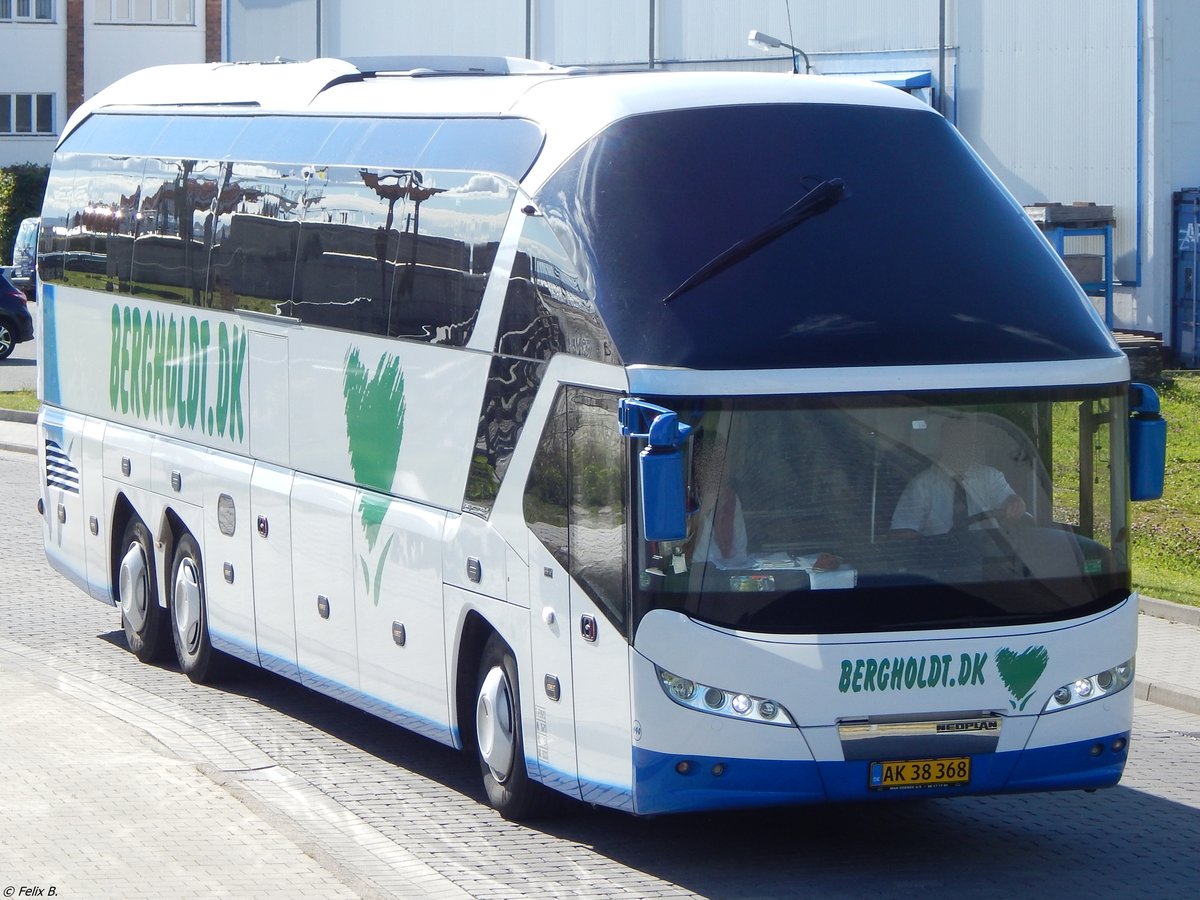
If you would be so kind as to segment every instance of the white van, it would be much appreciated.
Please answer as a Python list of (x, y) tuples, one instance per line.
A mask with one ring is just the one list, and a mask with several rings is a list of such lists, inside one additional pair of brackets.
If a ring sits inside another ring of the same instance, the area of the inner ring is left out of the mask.
[(23, 218), (18, 230), (13, 249), (11, 277), (15, 285), (25, 291), (30, 301), (36, 300), (36, 262), (40, 217)]

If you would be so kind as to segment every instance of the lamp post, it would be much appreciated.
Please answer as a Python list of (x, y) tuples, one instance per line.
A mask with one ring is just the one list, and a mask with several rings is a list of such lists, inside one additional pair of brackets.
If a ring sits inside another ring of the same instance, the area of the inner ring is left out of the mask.
[(798, 75), (797, 55), (803, 58), (805, 66), (805, 74), (811, 73), (811, 65), (807, 54), (802, 50), (775, 37), (757, 30), (750, 30), (748, 38), (748, 43), (750, 47), (767, 52), (773, 49), (786, 48), (792, 51), (793, 72)]

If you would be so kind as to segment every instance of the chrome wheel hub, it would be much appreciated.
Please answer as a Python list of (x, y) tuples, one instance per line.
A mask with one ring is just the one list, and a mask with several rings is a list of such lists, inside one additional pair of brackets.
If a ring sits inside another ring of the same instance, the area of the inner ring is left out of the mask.
[(477, 741), (481, 757), (488, 766), (497, 782), (504, 783), (513, 768), (515, 745), (515, 722), (511, 690), (504, 670), (498, 666), (491, 669), (481, 685), (477, 701), (476, 722)]
[(177, 570), (173, 595), (173, 611), (172, 618), (179, 641), (179, 645), (190, 655), (198, 651), (200, 644), (200, 627), (201, 603), (199, 578), (194, 561), (189, 558), (182, 561)]
[(134, 542), (129, 547), (121, 562), (119, 574), (119, 601), (122, 615), (134, 633), (139, 633), (144, 629), (147, 619), (150, 593), (148, 584), (149, 570), (144, 551), (140, 543)]

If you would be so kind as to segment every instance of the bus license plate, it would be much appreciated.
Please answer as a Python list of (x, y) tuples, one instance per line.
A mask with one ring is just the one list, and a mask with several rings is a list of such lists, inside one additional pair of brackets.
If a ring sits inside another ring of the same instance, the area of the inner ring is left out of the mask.
[(869, 787), (873, 790), (885, 790), (960, 785), (968, 784), (970, 780), (970, 756), (916, 760), (900, 760), (872, 762), (869, 771)]

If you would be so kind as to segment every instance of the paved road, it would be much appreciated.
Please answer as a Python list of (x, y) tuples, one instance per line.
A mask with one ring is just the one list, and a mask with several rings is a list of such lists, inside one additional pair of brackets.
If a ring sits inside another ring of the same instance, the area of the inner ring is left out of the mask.
[(0, 392), (24, 389), (34, 389), (36, 384), (36, 341), (29, 341), (17, 345), (12, 354), (6, 359), (0, 361)]
[[(475, 767), (466, 757), (272, 676), (252, 671), (219, 688), (193, 686), (171, 667), (142, 666), (125, 650), (116, 614), (49, 571), (41, 555), (32, 457), (0, 452), (0, 488), (10, 500), (0, 536), (0, 695), (11, 688), (6, 672), (33, 696), (65, 695), (80, 711), (79, 723), (4, 717), (2, 728), (37, 728), (52, 752), (25, 762), (25, 782), (52, 785), (31, 807), (15, 803), (0, 789), (0, 885), (54, 883), (31, 860), (57, 859), (60, 886), (99, 866), (129, 880), (130, 890), (105, 896), (149, 896), (162, 880), (183, 897), (218, 895), (225, 879), (254, 875), (253, 853), (224, 851), (221, 841), (233, 834), (249, 847), (271, 846), (286, 863), (264, 871), (252, 896), (298, 896), (295, 880), (275, 883), (277, 870), (287, 868), (317, 893), (369, 896), (584, 897), (975, 896), (1177, 896), (1194, 894), (1200, 877), (1200, 717), (1139, 701), (1130, 763), (1122, 787), (1103, 792), (931, 801), (891, 805), (635, 819), (615, 812), (574, 807), (532, 828), (505, 822), (483, 804)], [(79, 804), (72, 791), (96, 790), (54, 768), (106, 749), (112, 728), (147, 735), (133, 753), (118, 743), (126, 780), (156, 771), (146, 754), (155, 753), (178, 783), (178, 825), (162, 827), (163, 797), (114, 782), (99, 819), (82, 823), (66, 814)], [(217, 812), (211, 826), (187, 827), (206, 783)], [(61, 832), (47, 838), (45, 821), (61, 822)], [(94, 856), (62, 857), (80, 844)], [(176, 869), (190, 874), (185, 889), (178, 886)], [(195, 858), (209, 853), (209, 876)], [(64, 813), (47, 820), (44, 807)]]

